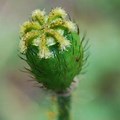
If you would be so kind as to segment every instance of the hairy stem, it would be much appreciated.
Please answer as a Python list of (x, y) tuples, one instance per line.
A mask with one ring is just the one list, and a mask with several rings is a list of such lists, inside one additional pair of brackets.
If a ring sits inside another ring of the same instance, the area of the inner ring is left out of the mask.
[(71, 95), (67, 96), (58, 96), (57, 100), (58, 102), (58, 120), (70, 120), (70, 115), (71, 101)]

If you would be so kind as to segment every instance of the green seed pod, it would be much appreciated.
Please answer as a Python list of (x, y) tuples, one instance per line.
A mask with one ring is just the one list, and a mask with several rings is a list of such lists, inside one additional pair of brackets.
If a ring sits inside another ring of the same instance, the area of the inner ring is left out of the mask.
[(79, 35), (77, 25), (68, 19), (68, 15), (67, 14), (63, 9), (59, 8), (56, 8), (51, 10), (51, 11), (47, 16), (45, 12), (46, 11), (34, 10), (32, 14), (31, 20), (30, 20), (26, 22), (21, 26), (20, 33), (20, 39), (21, 37), (20, 46), (20, 52), (26, 57), (26, 61), (30, 67), (31, 69), (31, 73), (34, 75), (37, 82), (43, 84), (43, 86), (56, 92), (60, 92), (64, 91), (68, 88), (69, 88), (72, 82), (73, 82), (73, 78), (80, 72), (83, 65), (84, 52), (84, 48), (82, 45), (82, 41)]

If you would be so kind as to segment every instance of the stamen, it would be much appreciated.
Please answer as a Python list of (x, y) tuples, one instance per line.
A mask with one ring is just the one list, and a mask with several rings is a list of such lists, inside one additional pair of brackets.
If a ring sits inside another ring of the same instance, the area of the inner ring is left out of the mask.
[(39, 24), (36, 22), (32, 22), (28, 21), (24, 23), (21, 27), (20, 32), (21, 36), (22, 36), (28, 32), (32, 31), (33, 30), (39, 30), (41, 28)]
[(54, 9), (49, 13), (48, 18), (48, 22), (51, 22), (56, 19), (59, 18), (65, 19), (67, 15), (68, 14), (64, 11), (66, 10), (64, 10), (59, 7), (58, 7)]
[(40, 25), (43, 25), (45, 22), (46, 16), (45, 15), (45, 11), (43, 11), (45, 10), (41, 11), (38, 9), (34, 11), (33, 10), (32, 17), (33, 22), (34, 21), (38, 21)]
[(68, 48), (70, 45), (70, 41), (68, 40), (63, 36), (54, 30), (50, 29), (51, 30), (47, 30), (46, 33), (51, 36), (55, 39), (58, 44), (59, 42), (60, 48), (61, 50), (65, 50), (67, 46)]
[(51, 53), (46, 44), (46, 36), (43, 34), (40, 39), (40, 43), (39, 47), (40, 51), (39, 49), (39, 54), (38, 54), (40, 58), (45, 58), (46, 59), (51, 57), (52, 55), (52, 51)]

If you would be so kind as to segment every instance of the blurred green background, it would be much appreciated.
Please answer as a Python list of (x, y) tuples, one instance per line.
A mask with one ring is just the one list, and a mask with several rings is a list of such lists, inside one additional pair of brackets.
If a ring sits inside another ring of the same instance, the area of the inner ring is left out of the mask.
[(56, 107), (54, 95), (51, 99), (51, 94), (43, 91), (43, 90), (37, 87), (37, 83), (33, 81), (28, 81), (31, 79), (29, 74), (20, 71), (20, 69), (24, 70), (25, 63), (18, 57), (19, 32), (19, 28), (22, 23), (27, 20), (33, 10), (38, 8), (40, 9), (44, 9), (48, 12), (54, 7), (58, 6), (62, 7), (70, 14), (72, 19), (74, 19), (79, 26), (80, 30), (81, 37), (85, 31), (87, 31), (87, 35), (86, 39), (89, 39), (89, 43), (90, 47), (89, 50), (90, 56), (88, 60), (88, 66), (85, 70), (85, 74), (81, 74), (78, 78), (80, 82), (77, 89), (73, 92), (71, 118), (71, 120), (120, 120), (120, 51), (120, 0), (0, 0), (0, 120), (56, 120)]

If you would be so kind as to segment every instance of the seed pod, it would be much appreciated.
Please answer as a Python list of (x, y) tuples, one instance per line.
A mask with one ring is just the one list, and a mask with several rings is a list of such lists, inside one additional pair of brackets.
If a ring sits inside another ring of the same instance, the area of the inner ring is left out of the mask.
[(35, 10), (32, 14), (31, 20), (30, 20), (26, 22), (21, 26), (20, 33), (20, 39), (21, 37), (20, 46), (20, 52), (25, 55), (26, 59), (26, 61), (30, 67), (31, 68), (31, 72), (35, 77), (37, 82), (42, 84), (48, 89), (50, 89), (56, 92), (61, 92), (66, 90), (70, 86), (73, 81), (73, 79), (81, 70), (83, 65), (84, 57), (84, 48), (82, 45), (81, 39), (78, 33), (78, 29), (77, 25), (68, 19), (68, 15), (67, 14), (63, 9), (59, 8), (56, 8), (51, 10), (51, 12), (47, 15), (46, 16), (45, 11)]

